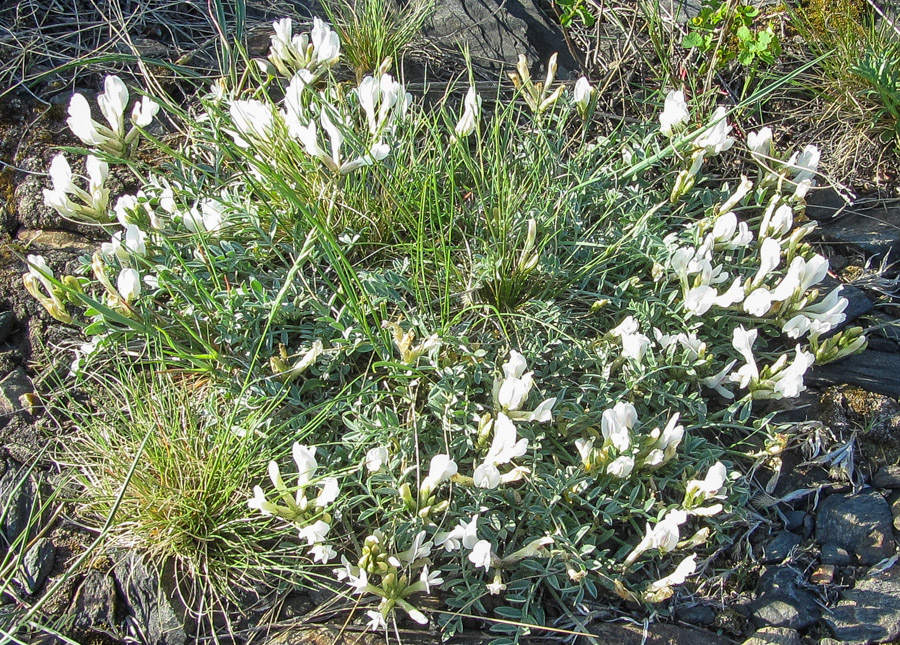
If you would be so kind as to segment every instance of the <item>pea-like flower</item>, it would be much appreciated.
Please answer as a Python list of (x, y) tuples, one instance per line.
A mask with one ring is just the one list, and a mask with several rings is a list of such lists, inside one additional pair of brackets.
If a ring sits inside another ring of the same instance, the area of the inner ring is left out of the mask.
[(595, 91), (589, 82), (586, 77), (582, 76), (576, 81), (573, 92), (573, 100), (578, 111), (582, 118), (586, 117)]
[[(109, 222), (108, 207), (109, 190), (104, 185), (108, 172), (108, 165), (93, 155), (88, 155), (84, 166), (88, 175), (88, 190), (81, 189), (74, 183), (71, 168), (62, 153), (55, 156), (51, 163), (49, 170), (53, 188), (43, 190), (44, 202), (63, 216), (81, 221), (100, 222)], [(70, 199), (71, 194), (77, 201)]]
[(619, 402), (612, 408), (604, 411), (601, 418), (601, 428), (604, 439), (621, 452), (628, 450), (631, 444), (630, 432), (637, 422), (638, 418), (636, 409), (631, 403)]
[(690, 116), (689, 110), (682, 90), (670, 90), (666, 97), (663, 110), (659, 117), (660, 123), (660, 130), (663, 135), (670, 138), (682, 127), (686, 124)]
[(145, 127), (151, 123), (159, 108), (158, 104), (146, 97), (137, 102), (131, 114), (133, 126), (126, 134), (124, 114), (129, 100), (129, 92), (125, 84), (116, 76), (109, 75), (104, 79), (104, 92), (97, 97), (98, 106), (108, 125), (102, 125), (92, 118), (91, 109), (85, 97), (79, 93), (74, 94), (69, 102), (67, 124), (76, 137), (89, 146), (95, 146), (104, 151), (116, 155), (127, 155), (138, 134), (137, 127)]
[(470, 86), (465, 97), (463, 102), (464, 108), (463, 114), (457, 123), (454, 129), (454, 134), (451, 138), (451, 142), (463, 139), (467, 137), (475, 131), (481, 112), (482, 99), (477, 94), (474, 87)]

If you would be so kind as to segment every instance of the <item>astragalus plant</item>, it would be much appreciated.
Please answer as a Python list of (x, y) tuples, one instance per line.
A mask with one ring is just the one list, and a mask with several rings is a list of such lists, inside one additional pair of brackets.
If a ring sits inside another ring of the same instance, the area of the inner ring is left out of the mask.
[[(504, 619), (490, 627), (505, 639), (566, 612), (577, 627), (585, 603), (602, 595), (658, 603), (715, 567), (713, 559), (742, 517), (746, 493), (734, 444), (770, 424), (754, 415), (753, 401), (798, 396), (812, 363), (833, 360), (866, 345), (859, 329), (837, 331), (847, 300), (819, 290), (828, 262), (804, 241), (814, 225), (803, 218), (806, 194), (815, 182), (818, 149), (779, 157), (767, 129), (750, 135), (747, 147), (734, 139), (723, 107), (708, 120), (692, 112), (680, 91), (668, 93), (660, 122), (596, 135), (584, 121), (594, 101), (589, 83), (580, 80), (574, 101), (550, 71), (543, 83), (532, 83), (525, 61), (519, 64), (516, 97), (481, 96), (471, 87), (428, 109), (392, 76), (387, 64), (354, 84), (333, 76), (339, 53), (327, 25), (317, 22), (310, 37), (291, 36), (279, 21), (268, 65), (249, 62), (239, 87), (219, 81), (179, 118), (190, 135), (167, 163), (151, 169), (125, 160), (142, 179), (143, 189), (115, 200), (112, 213), (96, 214), (112, 237), (84, 266), (86, 275), (59, 279), (36, 257), (25, 281), (55, 317), (83, 325), (92, 340), (78, 349), (72, 379), (86, 378), (111, 353), (147, 354), (170, 370), (194, 372), (241, 406), (276, 399), (297, 435), (274, 437), (284, 450), (244, 493), (247, 516), (269, 518), (274, 533), (290, 526), (305, 564), (287, 563), (279, 578), (336, 570), (350, 612), (379, 630), (407, 618), (422, 624), (434, 618), (432, 594), (446, 610), (436, 621), (448, 636), (461, 628), (464, 613)], [(727, 151), (745, 153), (744, 177), (724, 183), (707, 175), (711, 159)], [(90, 152), (108, 163), (123, 161), (95, 148)], [(270, 65), (291, 74), (265, 75)]]

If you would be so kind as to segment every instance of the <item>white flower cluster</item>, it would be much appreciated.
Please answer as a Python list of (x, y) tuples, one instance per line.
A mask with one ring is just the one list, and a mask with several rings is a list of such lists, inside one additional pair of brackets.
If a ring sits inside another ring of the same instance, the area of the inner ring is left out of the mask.
[[(327, 477), (317, 481), (315, 475), (318, 465), (315, 455), (316, 447), (304, 446), (295, 441), (292, 448), (292, 455), (297, 467), (297, 485), (293, 495), (283, 481), (278, 465), (274, 460), (269, 463), (269, 477), (283, 506), (268, 501), (264, 492), (260, 486), (254, 486), (254, 497), (248, 501), (248, 506), (269, 516), (276, 516), (295, 525), (299, 530), (299, 536), (306, 540), (314, 559), (325, 563), (337, 556), (333, 547), (325, 542), (333, 520), (325, 510), (339, 496), (339, 485), (336, 477)], [(314, 485), (319, 489), (314, 501), (307, 497), (307, 490)]]
[(268, 60), (281, 75), (289, 77), (304, 69), (311, 76), (317, 76), (333, 66), (340, 59), (340, 41), (337, 33), (332, 30), (329, 25), (316, 17), (313, 21), (313, 27), (309, 34), (293, 35), (293, 25), (290, 17), (273, 22), (274, 33), (271, 37), (271, 45)]
[(116, 76), (106, 76), (104, 83), (104, 92), (97, 97), (98, 106), (108, 125), (103, 125), (93, 120), (90, 106), (84, 96), (79, 93), (73, 95), (68, 108), (69, 117), (67, 123), (72, 132), (86, 145), (95, 147), (111, 155), (123, 157), (128, 155), (137, 137), (139, 129), (150, 125), (159, 110), (159, 105), (145, 96), (135, 103), (131, 113), (132, 126), (126, 133), (125, 126), (125, 113), (129, 100), (129, 92), (123, 81)]

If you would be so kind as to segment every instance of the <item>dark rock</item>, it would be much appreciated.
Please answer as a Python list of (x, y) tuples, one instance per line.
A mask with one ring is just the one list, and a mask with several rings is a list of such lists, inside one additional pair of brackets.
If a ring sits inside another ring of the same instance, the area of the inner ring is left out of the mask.
[(850, 205), (849, 200), (844, 197), (831, 186), (819, 188), (810, 191), (807, 197), (806, 215), (810, 218), (816, 220), (830, 220), (842, 214)]
[(768, 567), (760, 578), (757, 587), (758, 598), (751, 604), (752, 620), (759, 627), (769, 626), (796, 629), (803, 629), (813, 624), (819, 619), (820, 611), (815, 595), (799, 586), (797, 572), (788, 567)]
[(894, 551), (892, 524), (893, 519), (889, 505), (883, 497), (874, 491), (870, 491), (861, 494), (841, 495), (832, 495), (825, 499), (818, 510), (816, 536), (819, 543), (833, 543), (846, 549), (850, 553), (855, 554), (861, 565), (873, 565), (892, 555)]
[(900, 636), (900, 568), (892, 568), (885, 571), (857, 581), (855, 588), (843, 591), (841, 600), (825, 617), (825, 621), (838, 639), (844, 641), (873, 643), (892, 642)]
[(852, 563), (852, 559), (849, 552), (844, 548), (832, 542), (828, 542), (821, 547), (821, 562), (825, 564), (840, 566), (846, 566)]
[(878, 208), (863, 210), (846, 210), (838, 217), (830, 221), (820, 223), (818, 234), (825, 242), (841, 244), (859, 251), (869, 256), (887, 256), (894, 257), (900, 250), (900, 208), (883, 206)]
[(111, 576), (98, 570), (91, 570), (87, 575), (76, 593), (69, 611), (75, 627), (101, 632), (118, 638), (116, 614), (118, 601), (117, 597), (115, 583)]
[(680, 607), (676, 610), (675, 615), (678, 620), (687, 623), (697, 625), (710, 625), (716, 620), (716, 611), (711, 607), (707, 605), (696, 605), (689, 607)]
[(782, 562), (790, 555), (794, 548), (800, 545), (802, 537), (789, 531), (782, 531), (773, 538), (764, 548), (761, 562), (764, 564), (777, 564)]
[(784, 512), (785, 522), (785, 528), (789, 531), (795, 531), (801, 528), (807, 515), (804, 511), (794, 510)]
[(587, 630), (595, 636), (600, 643), (614, 643), (618, 645), (730, 645), (730, 640), (713, 632), (689, 627), (658, 623), (649, 625), (645, 633), (643, 626), (626, 624), (610, 623), (595, 623), (587, 626)]
[(24, 395), (33, 392), (33, 386), (30, 380), (25, 373), (24, 368), (18, 367), (3, 378), (0, 382), (0, 427), (6, 424), (11, 416), (24, 408), (20, 399)]
[(187, 624), (187, 614), (170, 571), (159, 572), (138, 553), (132, 551), (122, 555), (114, 567), (114, 573), (127, 605), (127, 610), (139, 627), (147, 643), (155, 645), (184, 645), (188, 640), (190, 629)]
[(0, 312), (0, 344), (6, 342), (15, 324), (15, 316), (13, 312), (9, 311)]
[(23, 559), (20, 578), (24, 593), (32, 595), (40, 589), (53, 567), (55, 560), (56, 548), (49, 538), (41, 538), (27, 551)]
[(545, 16), (534, 0), (445, 0), (436, 4), (434, 13), (423, 29), (423, 35), (430, 42), (457, 52), (459, 43), (467, 43), (474, 63), (478, 66), (494, 73), (514, 68), (520, 53), (525, 55), (532, 68), (532, 76), (543, 81), (543, 75), (538, 73), (538, 65), (545, 65), (554, 52), (558, 52), (559, 78), (565, 78), (563, 71), (575, 71), (580, 67), (568, 51), (565, 38), (559, 27)]
[(358, 632), (329, 626), (307, 625), (302, 623), (287, 628), (267, 638), (264, 642), (268, 645), (382, 645), (386, 642), (381, 634), (370, 632)]
[(800, 645), (801, 641), (799, 635), (796, 630), (783, 627), (770, 627), (772, 626), (759, 629), (741, 645)]
[(807, 374), (806, 384), (821, 387), (843, 384), (855, 385), (869, 391), (896, 398), (900, 397), (900, 354), (893, 352), (881, 352), (867, 350), (861, 353), (821, 366), (816, 366)]
[(0, 480), (0, 508), (6, 509), (2, 525), (2, 534), (3, 542), (0, 546), (5, 548), (14, 542), (28, 527), (31, 520), (36, 490), (36, 485), (27, 469), (12, 460), (7, 460), (4, 474)]
[(882, 465), (872, 478), (872, 486), (876, 488), (891, 489), (896, 489), (900, 488), (900, 465)]

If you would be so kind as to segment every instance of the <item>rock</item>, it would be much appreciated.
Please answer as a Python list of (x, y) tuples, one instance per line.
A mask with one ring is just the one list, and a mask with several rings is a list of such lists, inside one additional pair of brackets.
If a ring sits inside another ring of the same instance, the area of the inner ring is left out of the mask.
[(115, 583), (111, 576), (98, 570), (91, 570), (87, 575), (75, 595), (69, 613), (72, 617), (74, 626), (79, 628), (92, 630), (118, 637), (116, 615), (118, 602), (117, 597)]
[(896, 531), (900, 531), (900, 496), (891, 502), (891, 510), (893, 517), (893, 525)]
[(811, 190), (807, 197), (806, 215), (810, 218), (816, 220), (830, 220), (845, 212), (850, 205), (850, 200), (840, 195), (832, 186), (828, 186)]
[(710, 631), (695, 628), (659, 623), (649, 625), (645, 634), (643, 627), (629, 624), (607, 623), (595, 623), (588, 626), (587, 630), (595, 636), (600, 643), (614, 643), (618, 645), (724, 645), (732, 643), (729, 639)]
[(896, 489), (900, 488), (900, 466), (896, 465), (882, 465), (872, 478), (871, 485), (876, 488), (889, 489)]
[(28, 527), (31, 520), (32, 512), (36, 490), (36, 484), (26, 469), (13, 460), (6, 460), (5, 465), (5, 471), (0, 481), (0, 509), (6, 509), (2, 525), (2, 547), (12, 544)]
[(900, 208), (883, 206), (878, 208), (864, 210), (846, 210), (838, 217), (829, 221), (820, 223), (817, 234), (823, 241), (845, 245), (869, 256), (889, 256), (893, 259), (900, 250)]
[(16, 322), (14, 313), (10, 311), (0, 312), (0, 344), (6, 342)]
[[(372, 632), (355, 630), (346, 628), (342, 629), (336, 627), (300, 624), (291, 626), (264, 641), (268, 645), (382, 645), (386, 642), (381, 635)], [(404, 642), (416, 643), (420, 641), (405, 635)]]
[(846, 566), (852, 563), (852, 559), (849, 552), (844, 548), (834, 543), (830, 542), (823, 545), (821, 551), (821, 562), (825, 564), (839, 566)]
[(5, 426), (11, 416), (17, 412), (23, 410), (21, 399), (24, 395), (33, 392), (33, 385), (22, 367), (18, 367), (3, 378), (0, 382), (0, 427)]
[(27, 551), (23, 559), (19, 577), (21, 581), (23, 590), (27, 595), (33, 595), (40, 589), (53, 567), (55, 560), (56, 548), (49, 538), (41, 538)]
[(813, 584), (822, 585), (830, 584), (833, 580), (835, 571), (835, 566), (830, 564), (822, 564), (810, 575), (810, 580)]
[(758, 598), (751, 603), (752, 620), (759, 627), (769, 626), (796, 629), (803, 629), (815, 623), (819, 618), (820, 612), (815, 595), (799, 586), (797, 572), (788, 567), (768, 567), (760, 578), (757, 587)]
[(892, 524), (893, 519), (889, 505), (883, 497), (874, 491), (870, 491), (861, 494), (839, 495), (830, 495), (820, 506), (817, 517), (816, 538), (821, 543), (833, 543), (846, 549), (850, 553), (855, 554), (861, 565), (873, 565), (892, 555), (894, 551)]
[(131, 551), (122, 555), (115, 565), (113, 571), (127, 605), (127, 610), (139, 627), (149, 645), (184, 645), (188, 640), (188, 634), (191, 630), (188, 624), (186, 612), (170, 571), (158, 572), (137, 552)]
[(569, 52), (561, 29), (545, 16), (535, 0), (480, 0), (476, 2), (464, 0), (445, 0), (435, 4), (435, 11), (423, 28), (423, 35), (429, 42), (459, 52), (459, 43), (467, 43), (474, 63), (495, 74), (513, 69), (521, 52), (528, 59), (533, 77), (544, 80), (538, 69), (538, 65), (545, 65), (554, 52), (558, 52), (559, 78), (565, 78), (564, 71), (576, 71), (579, 67)]
[(695, 605), (688, 607), (679, 607), (675, 612), (676, 618), (680, 621), (696, 625), (710, 625), (716, 620), (716, 611), (711, 607), (707, 605)]
[(900, 568), (894, 567), (873, 576), (858, 580), (855, 587), (843, 592), (841, 601), (824, 617), (825, 621), (838, 640), (844, 641), (880, 643), (897, 639), (900, 634)]
[(741, 645), (800, 645), (801, 641), (799, 635), (796, 630), (783, 627), (765, 627), (758, 630)]
[(869, 391), (896, 398), (900, 397), (900, 354), (893, 352), (881, 352), (867, 350), (861, 353), (821, 366), (815, 366), (808, 374), (806, 380), (807, 385), (825, 387), (841, 384), (855, 385)]
[(52, 251), (64, 251), (77, 254), (91, 254), (98, 249), (97, 244), (79, 234), (61, 230), (50, 230), (21, 228), (16, 235), (16, 240), (26, 245), (36, 253), (46, 253)]
[(785, 528), (789, 531), (794, 531), (803, 527), (804, 521), (807, 515), (804, 511), (794, 510), (784, 512), (785, 522)]
[(794, 548), (800, 545), (802, 538), (798, 535), (788, 531), (783, 531), (778, 534), (765, 546), (761, 561), (764, 564), (777, 564), (783, 562), (790, 555)]

